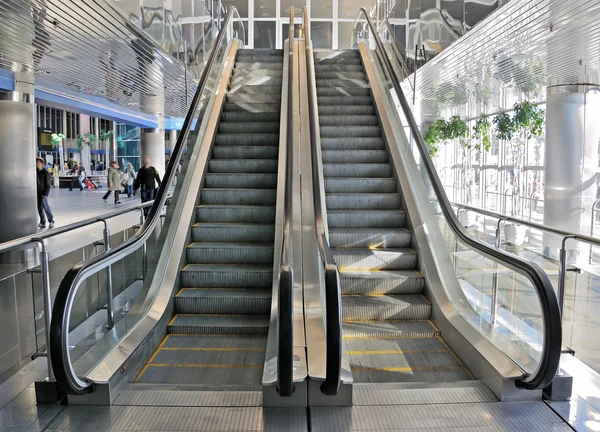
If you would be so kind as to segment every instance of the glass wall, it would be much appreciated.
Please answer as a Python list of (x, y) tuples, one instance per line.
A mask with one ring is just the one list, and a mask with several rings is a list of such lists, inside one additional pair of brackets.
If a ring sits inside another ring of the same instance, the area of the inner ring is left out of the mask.
[(118, 162), (121, 167), (125, 166), (130, 162), (133, 166), (135, 171), (138, 171), (140, 167), (140, 135), (141, 131), (139, 127), (132, 126), (127, 124), (117, 123), (117, 146)]

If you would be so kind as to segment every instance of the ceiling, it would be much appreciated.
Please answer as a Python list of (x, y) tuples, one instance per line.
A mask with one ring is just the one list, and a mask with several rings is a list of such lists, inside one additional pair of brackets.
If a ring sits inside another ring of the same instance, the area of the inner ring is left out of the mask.
[(36, 88), (55, 92), (63, 90), (65, 94), (83, 99), (103, 100), (111, 104), (152, 115), (161, 109), (149, 101), (164, 98), (164, 113), (166, 117), (185, 118), (187, 102), (193, 96), (194, 84), (191, 76), (187, 76), (183, 65), (164, 52), (138, 28), (131, 23), (105, 0), (0, 0), (0, 16), (3, 22), (0, 28), (0, 67), (14, 71), (31, 70), (35, 72)]
[[(525, 99), (536, 101), (545, 101), (547, 84), (599, 83), (600, 53), (600, 0), (514, 0), (495, 12), (444, 51), (418, 70), (416, 81), (417, 112), (421, 123), (428, 123), (444, 115), (453, 114), (476, 117), (484, 113), (492, 113), (510, 108), (515, 101)], [(412, 90), (408, 80), (402, 84), (406, 93), (412, 96)]]

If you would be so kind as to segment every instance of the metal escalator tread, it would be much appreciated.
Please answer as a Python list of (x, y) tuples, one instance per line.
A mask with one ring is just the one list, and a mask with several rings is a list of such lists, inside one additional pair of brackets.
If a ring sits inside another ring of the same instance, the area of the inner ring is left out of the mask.
[(206, 172), (204, 188), (199, 193), (200, 203), (196, 210), (196, 221), (191, 228), (191, 242), (186, 249), (186, 264), (180, 271), (180, 290), (174, 298), (174, 316), (167, 326), (168, 334), (136, 379), (136, 383), (198, 386), (213, 388), (255, 390), (261, 384), (267, 337), (270, 322), (271, 290), (273, 275), (273, 248), (279, 145), (280, 111), (283, 65), (283, 50), (240, 50), (237, 56)]
[(425, 297), (425, 279), (419, 272), (419, 258), (417, 252), (411, 248), (414, 240), (403, 206), (402, 197), (365, 73), (357, 50), (315, 53), (315, 73), (319, 114), (328, 226), (332, 252), (339, 271), (342, 296), (342, 311), (344, 344), (355, 383), (471, 381), (472, 376), (441, 338), (439, 330), (431, 323), (432, 305)]

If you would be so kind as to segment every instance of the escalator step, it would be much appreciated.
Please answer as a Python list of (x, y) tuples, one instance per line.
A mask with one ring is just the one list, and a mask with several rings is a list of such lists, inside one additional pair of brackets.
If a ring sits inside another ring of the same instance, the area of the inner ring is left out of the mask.
[(364, 296), (346, 295), (342, 297), (342, 317), (345, 322), (370, 320), (374, 321), (397, 320), (426, 320), (430, 318), (431, 314), (431, 304), (422, 295), (402, 295)]
[(401, 195), (396, 193), (328, 193), (326, 196), (326, 204), (328, 209), (332, 210), (355, 209), (398, 209), (401, 205)]
[(232, 122), (220, 122), (218, 130), (218, 134), (275, 134), (279, 132), (280, 127), (279, 122), (242, 122), (238, 123)]
[(342, 72), (346, 71), (363, 72), (364, 74), (364, 69), (362, 64), (328, 64), (317, 63), (315, 66), (315, 73), (317, 74), (323, 71), (337, 71)]
[(239, 77), (283, 77), (283, 71), (281, 65), (279, 65), (280, 67), (276, 69), (257, 69), (259, 68), (246, 69), (234, 68), (232, 76), (234, 80)]
[(191, 264), (197, 263), (206, 264), (273, 264), (273, 245), (270, 243), (255, 243), (223, 242), (219, 243), (215, 242), (194, 242), (186, 248), (187, 262)]
[[(406, 270), (402, 271), (394, 270), (366, 270), (360, 271), (349, 269), (340, 271), (340, 281), (342, 294), (358, 296), (363, 295), (367, 296), (372, 295), (376, 296), (387, 295), (405, 295), (418, 294), (422, 293), (425, 287), (425, 281), (422, 275), (418, 271), (412, 270)], [(335, 251), (340, 251), (343, 249), (335, 249)], [(422, 319), (428, 319), (428, 316)], [(416, 255), (413, 260), (417, 259)]]
[(251, 134), (243, 133), (230, 133), (228, 134), (220, 133), (216, 135), (215, 142), (216, 145), (231, 146), (279, 146), (279, 133), (255, 133)]
[(382, 136), (382, 129), (378, 126), (349, 126), (321, 126), (320, 131), (320, 136), (323, 138), (348, 137), (373, 137), (377, 138)]
[(342, 87), (317, 87), (317, 97), (337, 96), (370, 96), (371, 92), (370, 88), (364, 88)]
[(365, 248), (379, 247), (382, 248), (399, 248), (410, 247), (412, 239), (412, 235), (410, 231), (404, 228), (399, 228), (393, 229), (387, 228), (383, 229), (379, 228), (329, 228), (329, 238), (331, 247), (336, 248), (346, 247)]
[(245, 349), (240, 349), (223, 351), (219, 350), (197, 350), (175, 349), (161, 349), (148, 365), (199, 365), (199, 367), (213, 365), (233, 365), (231, 366), (249, 365), (262, 368), (265, 356), (265, 352)]
[(383, 177), (388, 178), (393, 175), (392, 165), (388, 163), (324, 163), (323, 167), (324, 177), (359, 177), (361, 178), (370, 177), (380, 178)]
[[(418, 261), (418, 256), (413, 249), (363, 249), (341, 248), (334, 248), (332, 251), (335, 261), (341, 273), (348, 271), (398, 270), (413, 270), (417, 267)], [(417, 278), (411, 273), (412, 278), (407, 278), (406, 283), (414, 282)], [(343, 295), (347, 293), (343, 289)]]
[[(276, 93), (272, 94), (245, 94), (233, 93), (226, 96), (227, 103), (231, 103), (235, 104), (246, 103), (255, 104), (259, 103), (276, 104), (279, 108), (281, 101), (281, 95)], [(277, 84), (273, 82), (273, 85), (281, 85), (281, 83)]]
[(282, 90), (281, 86), (273, 85), (235, 85), (229, 88), (228, 93), (231, 94), (245, 95), (249, 96), (259, 94), (266, 94), (281, 95)]
[(203, 189), (201, 192), (201, 198), (202, 204), (215, 205), (263, 205), (270, 206), (275, 205), (277, 192), (276, 189)]
[(321, 127), (326, 126), (379, 126), (379, 121), (377, 115), (319, 115), (319, 123)]
[(277, 187), (277, 173), (237, 173), (233, 174), (223, 173), (207, 173), (205, 176), (205, 184), (207, 188), (239, 188), (243, 187), (254, 188), (264, 188), (268, 189)]
[(245, 223), (274, 223), (275, 219), (275, 207), (271, 206), (223, 205), (211, 205), (201, 204), (197, 210), (197, 220), (200, 222), (222, 222)]
[(223, 112), (221, 116), (221, 122), (249, 122), (280, 122), (280, 113), (259, 113), (237, 112)]
[(420, 338), (429, 338), (439, 336), (441, 332), (431, 322), (426, 321), (384, 321), (375, 323), (373, 322), (348, 322), (343, 324), (343, 337), (346, 343), (347, 348), (349, 341), (356, 339), (379, 339)]
[(319, 60), (328, 59), (352, 58), (359, 58), (358, 50), (338, 50), (336, 51), (318, 51), (314, 53), (314, 58)]
[(232, 159), (234, 160), (220, 159), (209, 160), (208, 169), (210, 173), (276, 173), (278, 166), (278, 161), (274, 159), (259, 160), (259, 159), (250, 160)]
[[(281, 88), (282, 84), (282, 77), (270, 77), (266, 76), (262, 77), (244, 76), (233, 77), (230, 83), (230, 88), (235, 88), (240, 86), (249, 87), (270, 87), (272, 86)], [(265, 99), (258, 97), (256, 101), (259, 102), (275, 102), (280, 99), (280, 94), (274, 92), (270, 92), (264, 96), (269, 98)], [(237, 101), (235, 97), (237, 95), (241, 95), (237, 92), (232, 92), (227, 98), (228, 101)], [(245, 98), (242, 100), (250, 100)]]
[(362, 83), (366, 83), (365, 75), (364, 71), (339, 71), (324, 69), (315, 70), (315, 75), (316, 79), (317, 87), (319, 87), (319, 81), (337, 81), (356, 80)]
[(346, 137), (344, 138), (321, 138), (321, 145), (323, 150), (358, 150), (362, 149), (367, 150), (380, 150), (386, 148), (384, 138), (358, 138)]
[(356, 105), (373, 106), (373, 100), (371, 96), (324, 96), (318, 98), (319, 106), (326, 106), (331, 105), (335, 106), (346, 105)]
[(235, 314), (258, 315), (265, 315), (269, 314), (271, 306), (271, 290), (255, 288), (253, 289), (191, 289), (187, 288), (181, 290), (176, 296), (174, 300), (175, 311), (180, 314)]
[(468, 380), (472, 380), (474, 378), (463, 365), (437, 366), (433, 365), (429, 366), (415, 366), (417, 365), (404, 368), (387, 367), (369, 368), (352, 367), (352, 375), (355, 383), (377, 383), (400, 382), (412, 382), (416, 383), (433, 382), (452, 382)]
[(253, 113), (280, 113), (280, 103), (263, 103), (241, 102), (229, 102), (224, 104), (223, 110), (226, 112), (239, 112), (241, 111)]
[(214, 146), (212, 153), (212, 157), (215, 159), (277, 159), (278, 155), (278, 146)]
[(316, 85), (317, 88), (369, 88), (368, 83), (363, 79), (319, 79), (317, 76)]
[(170, 349), (168, 348), (199, 349), (232, 349), (230, 348), (250, 349), (258, 351), (265, 351), (267, 339), (261, 335), (229, 335), (225, 337), (222, 335), (190, 335), (168, 334), (161, 345), (161, 348)]
[[(330, 177), (325, 180), (325, 193), (392, 193), (396, 192), (397, 186), (396, 178), (354, 178)], [(345, 152), (350, 154), (361, 151), (355, 151), (351, 152)]]
[(168, 324), (168, 333), (175, 334), (182, 334), (191, 335), (195, 334), (204, 335), (209, 334), (232, 335), (267, 335), (270, 321), (268, 315), (176, 315), (172, 321)]
[(136, 381), (137, 383), (158, 384), (169, 384), (178, 385), (199, 384), (209, 387), (237, 386), (235, 387), (250, 386), (255, 386), (261, 382), (263, 373), (263, 364), (259, 366), (247, 366), (241, 365), (234, 367), (223, 365), (204, 366), (196, 365), (166, 366), (148, 366)]
[(211, 241), (228, 242), (270, 242), (274, 241), (274, 230), (275, 228), (273, 224), (231, 223), (198, 223), (193, 226), (192, 233), (192, 237), (193, 241), (202, 241), (207, 242)]
[(282, 62), (267, 62), (263, 63), (257, 62), (244, 62), (242, 58), (238, 57), (238, 60), (235, 65), (233, 70), (256, 70), (260, 69), (277, 70), (282, 70)]
[(217, 288), (221, 287), (242, 288), (250, 287), (265, 288), (270, 288), (272, 284), (273, 265), (244, 265), (238, 264), (234, 265), (214, 264), (187, 264), (181, 271), (181, 284), (183, 288), (192, 287)]
[(404, 228), (406, 221), (406, 212), (399, 210), (333, 210), (328, 212), (327, 219), (329, 228), (357, 228)]

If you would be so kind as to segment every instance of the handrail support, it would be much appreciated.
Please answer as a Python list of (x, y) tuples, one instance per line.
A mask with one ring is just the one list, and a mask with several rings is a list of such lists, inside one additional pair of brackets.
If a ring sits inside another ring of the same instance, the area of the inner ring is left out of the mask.
[[(107, 321), (106, 328), (111, 330), (114, 326), (114, 313), (113, 292), (112, 269), (112, 265), (109, 265), (106, 269), (107, 275), (106, 273), (107, 281), (106, 287), (107, 297)], [(104, 242), (104, 250), (106, 254), (110, 249), (110, 231), (106, 219), (102, 218), (98, 220), (104, 224), (103, 234)]]
[(38, 243), (40, 247), (40, 266), (42, 278), (45, 329), (46, 347), (46, 353), (48, 376), (46, 381), (51, 382), (55, 381), (54, 371), (53, 371), (50, 353), (50, 335), (52, 312), (52, 298), (50, 281), (49, 258), (49, 253), (47, 249), (47, 245), (45, 240), (41, 238), (35, 238), (31, 241)]

